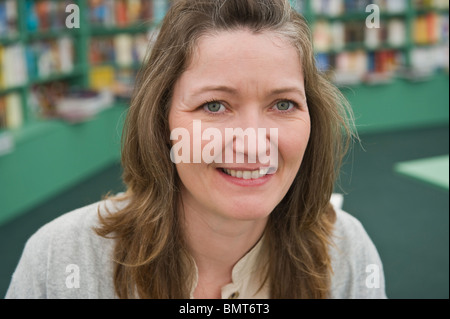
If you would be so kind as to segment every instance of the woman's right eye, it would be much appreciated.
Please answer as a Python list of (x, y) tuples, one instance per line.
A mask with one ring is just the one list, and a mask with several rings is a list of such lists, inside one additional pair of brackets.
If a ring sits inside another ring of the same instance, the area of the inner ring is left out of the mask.
[(221, 113), (225, 112), (226, 108), (222, 103), (215, 101), (213, 102), (209, 102), (207, 103), (203, 106), (204, 110), (208, 112), (209, 113)]

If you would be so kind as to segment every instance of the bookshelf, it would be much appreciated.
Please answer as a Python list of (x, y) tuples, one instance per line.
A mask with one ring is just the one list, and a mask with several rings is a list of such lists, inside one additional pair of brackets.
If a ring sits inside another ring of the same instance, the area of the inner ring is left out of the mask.
[[(328, 75), (333, 82), (342, 87), (357, 86), (361, 83), (371, 85), (391, 83), (400, 78), (412, 81), (431, 79), (436, 73), (443, 72), (448, 74), (448, 45), (449, 5), (448, 1), (438, 0), (344, 0), (290, 0), (294, 7), (305, 16), (311, 26), (315, 47), (316, 56), (319, 68)], [(378, 25), (375, 25), (375, 16), (377, 16)]]
[[(360, 133), (368, 133), (440, 125), (448, 125), (449, 113), (449, 79), (448, 75), (449, 69), (449, 1), (443, 0), (291, 0), (291, 5), (304, 15), (308, 22), (312, 31), (318, 67), (337, 85), (349, 100), (355, 113), (357, 127)], [(376, 4), (379, 8), (380, 28), (370, 29), (366, 27), (366, 20), (374, 11), (365, 12), (369, 4)]]
[[(142, 61), (147, 44), (147, 35), (164, 15), (170, 3), (170, 0), (80, 0), (76, 1), (62, 0), (0, 0), (0, 33), (0, 132), (18, 129), (37, 121), (59, 118), (57, 100), (72, 89), (89, 89), (102, 90), (109, 89), (125, 100), (130, 97), (134, 79)], [(79, 10), (79, 28), (68, 28), (65, 21), (72, 12), (65, 9), (74, 2)], [(111, 75), (109, 81), (103, 81), (107, 74)], [(102, 54), (107, 58), (101, 61), (98, 59)], [(111, 47), (104, 47), (110, 41)]]
[[(121, 124), (125, 115), (135, 76), (143, 60), (149, 34), (163, 18), (172, 0), (0, 0), (0, 224), (85, 178), (96, 171), (119, 159)], [(355, 111), (359, 130), (363, 133), (448, 123), (448, 1), (436, 0), (291, 0), (291, 4), (307, 18), (313, 32), (318, 66), (339, 86), (350, 101)], [(77, 89), (112, 90), (114, 100), (94, 117), (74, 124), (55, 112), (55, 101), (58, 96)], [(363, 10), (371, 2), (380, 6), (381, 28), (369, 32), (362, 26), (369, 14)], [(70, 13), (64, 10), (71, 3), (79, 7), (80, 28), (67, 29), (64, 21)], [(430, 24), (439, 25), (433, 32), (423, 32)], [(445, 98), (429, 103), (429, 99), (438, 96)]]
[[(27, 210), (59, 192), (73, 185), (106, 166), (120, 160), (120, 146), (121, 124), (124, 119), (135, 76), (144, 57), (148, 35), (163, 18), (170, 4), (169, 0), (0, 0), (0, 224)], [(113, 92), (112, 101), (92, 117), (74, 122), (73, 117), (61, 116), (58, 99), (83, 90), (103, 91), (107, 89)], [(65, 21), (72, 12), (65, 9), (71, 4), (75, 4), (79, 10), (79, 28), (68, 28)], [(112, 43), (112, 47), (102, 47), (107, 51), (96, 55), (94, 47), (108, 42)]]

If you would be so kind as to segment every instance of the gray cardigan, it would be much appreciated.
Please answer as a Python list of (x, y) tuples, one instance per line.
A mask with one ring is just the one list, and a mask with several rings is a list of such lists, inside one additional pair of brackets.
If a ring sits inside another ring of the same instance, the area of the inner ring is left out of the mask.
[[(105, 204), (112, 211), (119, 209), (109, 201), (102, 201), (76, 210), (61, 216), (40, 228), (27, 242), (7, 292), (6, 298), (21, 298), (25, 299), (38, 298), (89, 298), (102, 299), (117, 298), (114, 290), (112, 254), (115, 240), (102, 238), (93, 232), (92, 227), (99, 225), (97, 214), (99, 207), (101, 213), (105, 213)], [(386, 299), (383, 268), (377, 250), (361, 224), (356, 218), (337, 208), (337, 217), (333, 238), (335, 245), (330, 248), (334, 274), (332, 278), (331, 297), (335, 299), (367, 298)], [(248, 291), (239, 293), (239, 298), (252, 298)]]

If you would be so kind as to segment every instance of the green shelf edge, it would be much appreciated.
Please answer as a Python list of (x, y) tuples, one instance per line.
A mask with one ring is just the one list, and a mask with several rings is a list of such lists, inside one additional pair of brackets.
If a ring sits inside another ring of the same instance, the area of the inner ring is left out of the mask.
[(101, 112), (93, 119), (83, 123), (71, 125), (60, 120), (53, 120), (29, 124), (20, 130), (10, 130), (14, 143), (13, 151), (0, 157), (0, 225), (20, 215), (61, 192), (75, 185), (103, 168), (120, 160), (120, 149), (121, 131), (127, 109), (119, 104)]
[(394, 165), (394, 172), (407, 178), (426, 184), (444, 191), (449, 191), (449, 155), (444, 155), (435, 157), (418, 159), (404, 162), (401, 162)]

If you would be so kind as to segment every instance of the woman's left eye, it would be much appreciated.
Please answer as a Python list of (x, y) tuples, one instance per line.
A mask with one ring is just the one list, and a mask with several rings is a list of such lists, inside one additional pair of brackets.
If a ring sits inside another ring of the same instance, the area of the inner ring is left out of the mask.
[(276, 103), (273, 108), (276, 110), (284, 112), (289, 111), (294, 108), (295, 108), (295, 103), (291, 101), (280, 101)]
[(222, 103), (215, 101), (213, 102), (211, 102), (207, 103), (203, 106), (204, 110), (210, 113), (221, 113), (225, 111), (226, 109), (226, 108)]

